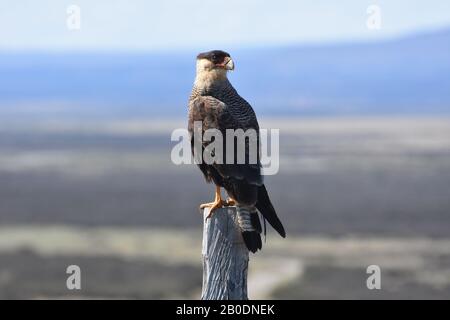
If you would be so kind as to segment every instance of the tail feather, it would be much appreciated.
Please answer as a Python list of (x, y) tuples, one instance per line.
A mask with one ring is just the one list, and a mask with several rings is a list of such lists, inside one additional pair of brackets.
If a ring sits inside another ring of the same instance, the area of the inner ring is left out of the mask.
[(264, 185), (258, 187), (258, 196), (257, 200), (256, 207), (273, 228), (284, 238), (286, 237), (286, 233), (284, 228), (276, 213), (276, 212), (269, 198), (268, 193)]
[(262, 248), (261, 231), (261, 225), (257, 211), (254, 207), (237, 206), (237, 221), (241, 231), (244, 242), (249, 251), (255, 253), (257, 250)]
[(249, 251), (250, 251), (254, 254), (257, 250), (262, 248), (262, 242), (260, 234), (256, 231), (245, 231), (241, 233), (243, 234), (242, 235), (245, 243)]
[(254, 229), (259, 233), (263, 232), (262, 231), (262, 229), (260, 219), (258, 214), (255, 209), (255, 212), (251, 213), (250, 215), (251, 223)]

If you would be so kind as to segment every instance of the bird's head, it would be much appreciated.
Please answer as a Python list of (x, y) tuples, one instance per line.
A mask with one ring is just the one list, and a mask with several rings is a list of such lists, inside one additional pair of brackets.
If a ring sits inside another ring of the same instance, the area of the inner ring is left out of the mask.
[(234, 70), (234, 63), (229, 54), (226, 52), (219, 50), (215, 50), (211, 51), (198, 54), (197, 59), (197, 76), (201, 75), (216, 78), (226, 77), (227, 71)]

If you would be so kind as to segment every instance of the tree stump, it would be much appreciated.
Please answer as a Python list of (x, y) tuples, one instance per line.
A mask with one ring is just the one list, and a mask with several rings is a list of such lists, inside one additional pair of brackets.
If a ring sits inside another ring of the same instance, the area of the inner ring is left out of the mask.
[(202, 300), (247, 300), (247, 279), (249, 256), (249, 252), (243, 240), (241, 232), (237, 222), (236, 207), (224, 207), (226, 208), (216, 209), (210, 219), (205, 219), (210, 209), (205, 209), (203, 213), (204, 221), (202, 250), (203, 268), (203, 277)]

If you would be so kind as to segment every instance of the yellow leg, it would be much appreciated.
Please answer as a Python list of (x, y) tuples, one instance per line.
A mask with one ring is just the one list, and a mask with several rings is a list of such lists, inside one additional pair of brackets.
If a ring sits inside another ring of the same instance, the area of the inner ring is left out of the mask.
[(221, 196), (221, 192), (220, 187), (216, 186), (215, 195), (215, 199), (213, 202), (209, 203), (205, 203), (200, 205), (200, 209), (209, 208), (209, 212), (207, 218), (210, 218), (212, 214), (215, 209), (221, 208), (227, 204), (222, 198)]

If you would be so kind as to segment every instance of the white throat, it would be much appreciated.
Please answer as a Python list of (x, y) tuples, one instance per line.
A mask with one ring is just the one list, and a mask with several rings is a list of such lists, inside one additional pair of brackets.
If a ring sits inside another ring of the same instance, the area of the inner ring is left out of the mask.
[(212, 68), (211, 63), (206, 60), (202, 59), (197, 61), (196, 72), (195, 85), (199, 88), (209, 88), (214, 83), (223, 81), (227, 81), (227, 70), (223, 69), (216, 68)]

